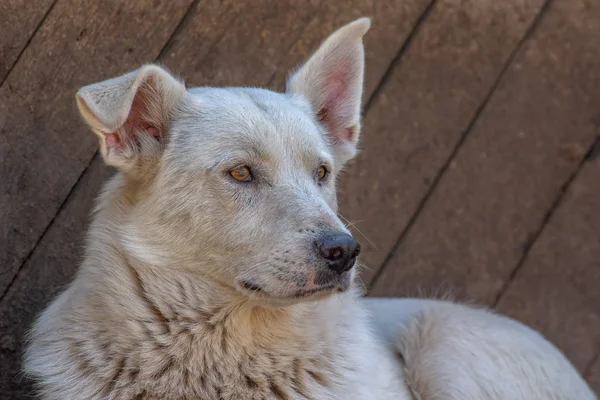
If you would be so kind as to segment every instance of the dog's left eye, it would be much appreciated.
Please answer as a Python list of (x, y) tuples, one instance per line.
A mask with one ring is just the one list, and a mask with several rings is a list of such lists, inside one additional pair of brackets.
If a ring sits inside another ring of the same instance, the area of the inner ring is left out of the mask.
[(317, 177), (319, 181), (323, 181), (328, 178), (329, 173), (328, 169), (324, 166), (320, 166), (317, 171)]
[(229, 174), (236, 180), (242, 182), (248, 182), (252, 180), (252, 175), (249, 167), (245, 165), (240, 165), (229, 171)]

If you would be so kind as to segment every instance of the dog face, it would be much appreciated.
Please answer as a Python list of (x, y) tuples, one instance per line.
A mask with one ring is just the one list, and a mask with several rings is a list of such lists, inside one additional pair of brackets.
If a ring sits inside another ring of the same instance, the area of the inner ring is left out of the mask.
[(149, 65), (124, 76), (82, 88), (77, 96), (80, 111), (100, 139), (100, 148), (106, 162), (122, 171), (131, 202), (124, 221), (119, 221), (119, 238), (130, 255), (146, 263), (163, 268), (183, 269), (205, 275), (220, 285), (235, 289), (243, 295), (266, 302), (287, 303), (316, 298), (349, 288), (355, 272), (354, 266), (360, 247), (338, 218), (335, 185), (336, 176), (347, 160), (354, 156), (359, 135), (364, 63), (362, 39), (370, 24), (369, 19), (360, 19), (341, 28), (327, 39), (310, 59), (288, 79), (286, 94), (251, 88), (195, 88), (186, 90), (184, 85), (159, 66)]

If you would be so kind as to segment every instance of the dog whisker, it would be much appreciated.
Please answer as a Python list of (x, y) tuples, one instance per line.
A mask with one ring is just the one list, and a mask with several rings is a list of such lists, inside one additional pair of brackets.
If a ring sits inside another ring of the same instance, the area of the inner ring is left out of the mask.
[(374, 269), (361, 262), (359, 265), (361, 269), (365, 269), (370, 271), (374, 271), (372, 270)]
[(340, 214), (338, 214), (348, 225), (346, 226), (348, 229), (353, 228), (367, 240), (372, 247), (377, 251), (379, 251), (379, 249), (361, 230), (355, 225), (360, 222), (364, 222), (364, 220), (354, 221), (356, 222), (351, 222)]
[(246, 266), (246, 271), (249, 272), (255, 272), (260, 269), (272, 263), (268, 260), (266, 261), (260, 262), (251, 266), (247, 267)]

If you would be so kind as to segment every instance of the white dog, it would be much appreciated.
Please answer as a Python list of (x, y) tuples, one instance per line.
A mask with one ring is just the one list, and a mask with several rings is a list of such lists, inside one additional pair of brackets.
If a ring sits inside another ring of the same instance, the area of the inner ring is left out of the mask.
[(26, 372), (35, 379), (42, 399), (361, 399), (428, 400), (439, 399), (596, 399), (594, 394), (563, 355), (537, 333), (512, 320), (481, 310), (443, 301), (362, 299), (354, 283), (356, 259), (360, 248), (336, 214), (335, 176), (355, 153), (359, 134), (364, 62), (362, 38), (371, 24), (365, 17), (343, 27), (328, 38), (314, 55), (289, 78), (286, 94), (253, 88), (187, 88), (159, 66), (148, 65), (126, 75), (82, 88), (77, 95), (78, 108), (100, 140), (100, 148), (106, 162), (119, 170), (100, 196), (88, 237), (85, 259), (71, 285), (42, 313), (32, 329), (25, 364)]

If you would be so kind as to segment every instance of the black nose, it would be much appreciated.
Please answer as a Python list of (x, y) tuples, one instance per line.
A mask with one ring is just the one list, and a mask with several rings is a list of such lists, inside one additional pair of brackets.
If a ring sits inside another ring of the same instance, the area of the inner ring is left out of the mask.
[(328, 233), (321, 236), (316, 242), (317, 249), (322, 257), (328, 261), (329, 268), (341, 274), (342, 273), (349, 270), (354, 266), (356, 259), (360, 252), (360, 245), (350, 234)]

